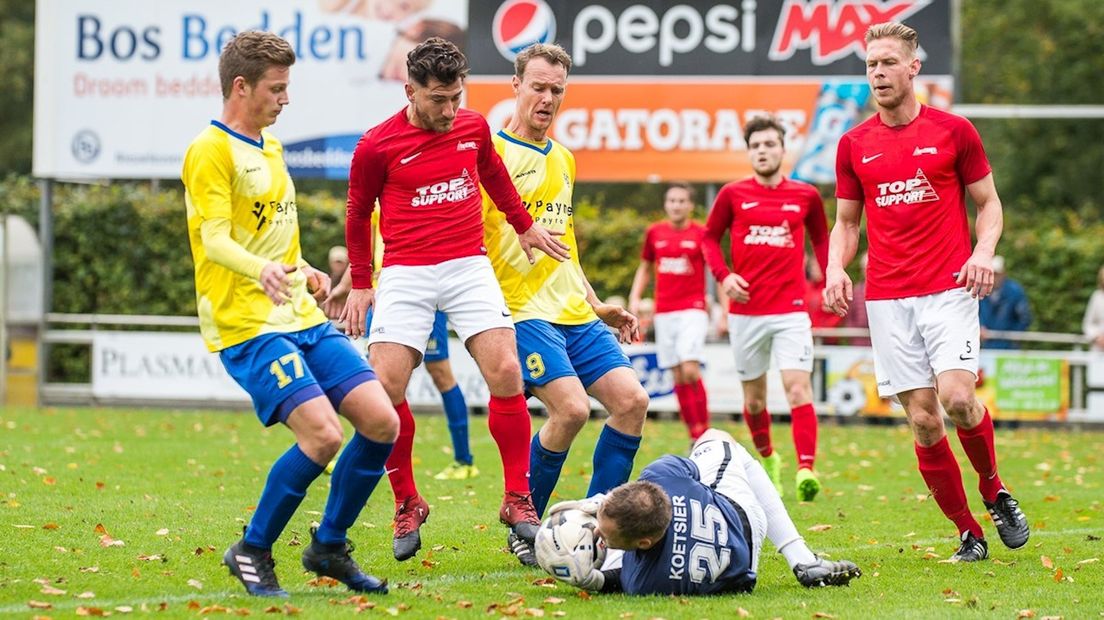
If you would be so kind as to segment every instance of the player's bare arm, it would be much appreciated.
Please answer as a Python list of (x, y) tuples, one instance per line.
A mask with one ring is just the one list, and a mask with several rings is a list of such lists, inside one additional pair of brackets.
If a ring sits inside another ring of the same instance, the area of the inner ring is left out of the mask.
[(631, 314), (638, 315), (640, 303), (644, 292), (648, 285), (650, 280), (651, 274), (654, 268), (654, 261), (641, 260), (639, 265), (635, 273), (628, 299), (628, 309)]
[(967, 192), (976, 205), (977, 211), (975, 230), (977, 241), (972, 255), (962, 267), (956, 282), (964, 285), (973, 297), (980, 299), (989, 295), (992, 291), (995, 279), (993, 272), (992, 263), (995, 250), (1003, 229), (1003, 210), (995, 185), (992, 173), (967, 186)]
[(721, 288), (729, 299), (733, 300), (739, 303), (746, 303), (750, 300), (749, 287), (750, 285), (748, 281), (738, 274), (731, 273), (721, 281)]
[(824, 300), (830, 309), (839, 316), (845, 316), (853, 299), (853, 288), (852, 282), (845, 269), (857, 252), (862, 206), (860, 201), (840, 198), (837, 202), (837, 215), (836, 222), (830, 234), (828, 260), (825, 276)]
[(331, 279), (328, 274), (312, 267), (308, 264), (304, 263), (302, 267), (304, 273), (307, 279), (307, 286), (308, 290), (319, 304), (322, 304), (329, 296), (331, 288)]
[(351, 270), (346, 268), (339, 282), (331, 288), (330, 293), (322, 303), (322, 308), (329, 319), (338, 319), (342, 316), (347, 298), (352, 286), (352, 281)]
[(531, 265), (536, 262), (536, 257), (533, 250), (538, 249), (557, 261), (562, 262), (570, 258), (570, 248), (558, 238), (562, 233), (549, 231), (535, 221), (532, 226), (519, 236), (519, 242)]
[(367, 314), (374, 304), (375, 291), (371, 288), (352, 288), (349, 293), (342, 313), (339, 320), (347, 324), (347, 335), (355, 339), (366, 335), (366, 320)]
[(638, 336), (638, 319), (634, 314), (627, 311), (619, 305), (604, 303), (599, 299), (585, 275), (580, 268), (580, 275), (587, 294), (587, 301), (591, 306), (595, 313), (605, 324), (618, 330), (618, 336), (619, 342), (627, 344), (633, 342)]

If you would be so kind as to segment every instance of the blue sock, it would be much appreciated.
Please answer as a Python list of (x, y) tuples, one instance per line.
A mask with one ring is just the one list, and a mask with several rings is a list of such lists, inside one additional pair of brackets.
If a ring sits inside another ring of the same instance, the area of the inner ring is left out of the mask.
[(594, 448), (593, 473), (587, 497), (600, 493), (605, 493), (615, 487), (628, 481), (633, 467), (633, 462), (640, 445), (641, 437), (623, 434), (606, 423)]
[(308, 486), (324, 471), (324, 466), (314, 462), (303, 453), (296, 443), (274, 463), (268, 476), (266, 484), (244, 537), (245, 544), (264, 550), (269, 550), (285, 527), (305, 496)]
[(332, 474), (330, 492), (324, 514), (316, 533), (316, 539), (322, 544), (340, 544), (345, 542), (347, 531), (356, 520), (385, 471), (385, 463), (392, 450), (393, 444), (376, 442), (354, 432), (354, 437), (342, 452)]
[(532, 500), (538, 516), (542, 516), (557, 482), (569, 451), (557, 452), (549, 451), (540, 444), (539, 432), (532, 437), (530, 452), (530, 463), (529, 484)]
[(468, 429), (468, 411), (465, 399), (458, 385), (454, 385), (452, 389), (441, 393), (443, 403), (453, 446), (455, 461), (468, 465), (473, 464), (473, 456), (470, 451)]

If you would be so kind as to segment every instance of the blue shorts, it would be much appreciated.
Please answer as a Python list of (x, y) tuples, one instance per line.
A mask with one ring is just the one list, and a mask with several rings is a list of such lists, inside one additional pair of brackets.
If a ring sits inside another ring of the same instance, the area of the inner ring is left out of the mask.
[(611, 370), (622, 367), (631, 368), (631, 364), (612, 334), (599, 319), (583, 325), (558, 325), (537, 318), (516, 323), (517, 344), (525, 386), (542, 386), (560, 377), (577, 376), (584, 387), (588, 387)]
[(336, 411), (349, 391), (361, 384), (377, 378), (369, 363), (357, 351), (347, 337), (336, 330), (329, 321), (317, 326), (296, 332), (263, 334), (221, 351), (220, 359), (228, 372), (251, 396), (256, 413), (265, 427), (284, 422), (295, 408), (308, 400), (326, 395)]
[[(435, 362), (449, 359), (448, 346), (448, 336), (447, 315), (438, 309), (435, 314), (433, 326), (423, 356), (423, 362)], [(373, 314), (372, 310), (369, 310), (366, 317), (366, 324), (365, 333), (370, 333)]]

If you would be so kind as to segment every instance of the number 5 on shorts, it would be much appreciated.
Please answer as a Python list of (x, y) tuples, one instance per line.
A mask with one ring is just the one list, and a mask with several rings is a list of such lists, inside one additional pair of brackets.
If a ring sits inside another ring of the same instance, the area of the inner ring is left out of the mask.
[(277, 380), (277, 388), (282, 389), (292, 382), (293, 378), (288, 375), (285, 369), (290, 362), (293, 375), (295, 379), (301, 378), (304, 376), (302, 363), (298, 352), (292, 352), (282, 356), (270, 364), (269, 371)]

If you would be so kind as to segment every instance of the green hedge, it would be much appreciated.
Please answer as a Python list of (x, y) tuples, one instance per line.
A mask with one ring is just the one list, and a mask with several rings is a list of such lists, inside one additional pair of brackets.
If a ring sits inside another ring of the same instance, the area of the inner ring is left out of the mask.
[[(181, 187), (177, 184), (115, 183), (107, 186), (56, 184), (54, 216), (54, 297), (53, 312), (188, 315), (195, 313), (194, 287)], [(1097, 269), (1104, 263), (1104, 223), (1084, 219), (1073, 209), (1032, 210), (1030, 205), (1018, 205), (1006, 212), (1005, 232), (999, 250), (1007, 259), (1009, 275), (1024, 283), (1036, 317), (1033, 330), (1079, 332), (1082, 313), (1096, 282)], [(597, 292), (603, 296), (628, 294), (646, 226), (662, 216), (658, 210), (643, 213), (628, 207), (602, 207), (600, 195), (579, 200), (576, 211), (577, 230), (584, 267)], [(301, 241), (308, 262), (324, 267), (329, 246), (343, 243), (344, 200), (330, 191), (320, 189), (299, 194)], [(0, 180), (0, 209), (25, 216), (37, 224), (39, 188), (25, 176)], [(87, 376), (87, 359), (65, 348), (51, 359), (51, 376)]]

